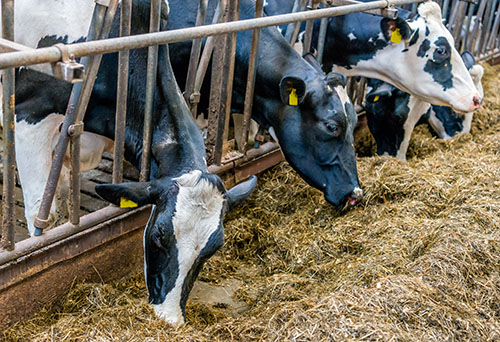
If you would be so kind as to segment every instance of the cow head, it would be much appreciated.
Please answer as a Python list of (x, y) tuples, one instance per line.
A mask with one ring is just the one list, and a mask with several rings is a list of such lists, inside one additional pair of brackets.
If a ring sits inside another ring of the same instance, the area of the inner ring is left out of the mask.
[(357, 121), (357, 116), (352, 105), (346, 96), (341, 99), (339, 92), (345, 93), (344, 88), (346, 79), (344, 75), (332, 72), (325, 76), (320, 67), (315, 65), (315, 57), (306, 57), (308, 61), (313, 64), (315, 77), (310, 77), (308, 81), (295, 77), (283, 77), (280, 83), (280, 89), (281, 99), (285, 106), (280, 106), (278, 116), (280, 122), (272, 127), (271, 132), (279, 142), (286, 159), (291, 165), (310, 185), (319, 189), (323, 192), (326, 200), (337, 207), (343, 207), (347, 200), (351, 205), (360, 200), (362, 195), (357, 174), (356, 160), (353, 144), (353, 131)]
[(458, 52), (454, 46), (455, 42), (451, 34), (442, 23), (441, 11), (438, 4), (428, 1), (418, 6), (418, 13), (415, 17), (406, 19), (400, 18), (394, 20), (385, 18), (380, 21), (380, 33), (369, 38), (376, 48), (374, 56), (360, 62), (350, 70), (340, 68), (339, 71), (344, 72), (348, 75), (360, 75), (383, 80), (429, 103), (437, 105), (450, 106), (457, 112), (462, 113), (471, 112), (478, 108), (481, 102), (481, 97), (472, 80)]
[(222, 246), (224, 237), (223, 224), (224, 213), (245, 200), (256, 185), (256, 176), (226, 191), (220, 178), (216, 175), (195, 170), (174, 178), (161, 178), (146, 182), (98, 185), (95, 190), (101, 197), (116, 205), (140, 206), (153, 203), (153, 209), (144, 233), (145, 276), (149, 295), (149, 302), (153, 304), (155, 311), (159, 317), (174, 325), (184, 324), (184, 318), (186, 302), (195, 280), (204, 262)]

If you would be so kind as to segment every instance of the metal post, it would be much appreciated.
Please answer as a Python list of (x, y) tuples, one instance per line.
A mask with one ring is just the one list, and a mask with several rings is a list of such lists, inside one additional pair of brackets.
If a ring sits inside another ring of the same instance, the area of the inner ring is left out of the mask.
[[(190, 102), (191, 95), (193, 94), (195, 79), (201, 51), (202, 38), (197, 39), (193, 40), (192, 45), (189, 64), (185, 87), (184, 96), (187, 104)], [(196, 26), (200, 26), (205, 24), (206, 13), (207, 13), (208, 0), (200, 0), (196, 22)], [(193, 116), (196, 116), (196, 113), (193, 113)]]
[(500, 8), (498, 8), (497, 11), (494, 22), (493, 27), (490, 31), (489, 34), (489, 38), (485, 48), (486, 51), (485, 52), (491, 49), (493, 49), (494, 45), (494, 41), (496, 38), (500, 22), (500, 12), (499, 14)]
[[(224, 128), (222, 132), (222, 140), (223, 148), (220, 152), (220, 158), (216, 153), (219, 162), (225, 149), (228, 139), (229, 125), (231, 109), (232, 93), (234, 77), (235, 60), (236, 52), (236, 45), (237, 33), (234, 32), (228, 35), (228, 42), (229, 50), (227, 51), (226, 60), (224, 67), (225, 83), (226, 90), (225, 91), (225, 100), (226, 102), (225, 107)], [(231, 0), (229, 4), (229, 21), (237, 21), (239, 18), (239, 0)]]
[(470, 28), (475, 5), (474, 3), (470, 3), (467, 15), (466, 26), (464, 39), (460, 47), (460, 52), (462, 53), (465, 51), (468, 44), (469, 38)]
[[(150, 174), (151, 152), (152, 136), (152, 119), (154, 107), (154, 95), (156, 84), (158, 57), (158, 45), (148, 47), (147, 75), (146, 78), (146, 93), (144, 119), (143, 144), (143, 148), (141, 160), (141, 168), (139, 180), (143, 182), (149, 180)], [(158, 32), (160, 27), (161, 4), (161, 0), (151, 0), (150, 23), (150, 32)]]
[(492, 1), (487, 1), (488, 6), (486, 10), (486, 15), (485, 15), (483, 23), (487, 23), (487, 24), (483, 26), (483, 30), (481, 33), (479, 48), (478, 54), (483, 54), (485, 51), (488, 37), (493, 21), (494, 17), (494, 13), (497, 1), (495, 0), (490, 0)]
[[(114, 142), (113, 165), (113, 171), (112, 180), (113, 184), (121, 183), (123, 179), (123, 163), (124, 147), (126, 120), (128, 85), (129, 61), (129, 50), (123, 50), (119, 52), (118, 61), (117, 95), (115, 119), (115, 133)], [(131, 12), (132, 0), (122, 0), (121, 4), (120, 27), (120, 36), (129, 36), (131, 28)]]
[[(193, 92), (189, 99), (189, 105), (191, 111), (194, 117), (197, 112), (197, 106), (199, 102), (200, 91), (212, 54), (215, 42), (215, 36), (209, 36), (206, 40), (204, 48), (199, 63), (195, 79)], [(227, 5), (227, 0), (219, 0), (214, 16), (212, 20), (212, 24), (219, 23), (222, 21), (224, 10), (221, 11), (221, 8), (225, 9)]]
[[(66, 117), (61, 130), (62, 133), (55, 149), (52, 165), (42, 199), (38, 215), (35, 219), (35, 235), (39, 236), (48, 225), (48, 218), (51, 206), (55, 193), (64, 158), (66, 154), (70, 136), (70, 130), (72, 126), (81, 122), (85, 113), (102, 56), (83, 57), (81, 62), (87, 68), (87, 75), (84, 82), (74, 84), (65, 115)], [(89, 31), (88, 40), (92, 40), (98, 38), (102, 39), (107, 37), (109, 33), (118, 2), (117, 0), (111, 0), (108, 8), (96, 3), (91, 25)], [(68, 54), (67, 50), (64, 46), (57, 49), (61, 49), (61, 55)], [(75, 207), (78, 203), (72, 203)]]
[[(260, 29), (255, 29), (253, 32), (251, 49), (249, 59), (248, 74), (245, 95), (242, 128), (242, 133), (240, 151), (241, 153), (245, 153), (248, 148), (248, 140), (250, 121), (253, 105), (253, 101), (255, 85), (255, 80), (257, 67), (256, 63), (259, 49)], [(263, 0), (257, 0), (256, 3), (255, 14), (255, 18), (263, 16)]]
[(453, 37), (457, 47), (458, 45), (460, 36), (464, 19), (466, 12), (466, 10), (468, 3), (461, 1), (459, 1), (459, 6), (457, 15), (455, 21), (453, 25)]
[(444, 0), (441, 9), (442, 7), (442, 17), (445, 21), (447, 17), (449, 4), (450, 0)]
[(324, 48), (326, 39), (326, 35), (328, 26), (328, 18), (322, 18), (320, 22), (319, 34), (318, 38), (318, 42), (317, 51), (318, 49), (317, 55), (317, 59), (320, 65), (322, 62), (324, 52)]
[[(2, 205), (3, 213), (1, 247), (7, 250), (13, 250), (15, 247), (14, 233), (15, 223), (15, 186), (16, 176), (14, 126), (15, 104), (15, 70), (12, 68), (3, 71), (3, 77), (2, 81), (3, 87), (3, 190)], [(12, 41), (14, 40), (14, 0), (2, 0), (2, 28), (3, 38)]]
[[(312, 35), (314, 26), (314, 21), (309, 19), (306, 23), (304, 38), (303, 43), (303, 52), (304, 54), (308, 52), (310, 52), (312, 39)], [(316, 10), (319, 5), (320, 4), (315, 1), (317, 0), (309, 0), (309, 9), (312, 10)]]
[[(224, 74), (224, 68), (226, 53), (227, 39), (227, 35), (215, 36), (215, 47), (213, 53), (213, 57), (211, 81), (210, 96), (208, 119), (208, 125), (206, 142), (207, 148), (207, 165), (214, 164), (220, 165), (220, 153), (222, 150), (222, 131), (224, 127), (225, 111), (225, 99)], [(223, 21), (226, 22), (229, 16), (229, 6), (221, 9), (223, 16)], [(219, 155), (216, 158), (216, 151), (219, 151)]]
[[(287, 26), (287, 30), (285, 35), (285, 39), (289, 42), (289, 44), (293, 46), (296, 42), (299, 30), (300, 30), (301, 22), (294, 22), (296, 23), (292, 23)], [(304, 11), (306, 6), (307, 0), (296, 0), (295, 4), (294, 5), (293, 12), (302, 12)]]
[(476, 18), (476, 23), (475, 21), (474, 27), (472, 31), (471, 38), (468, 42), (467, 46), (467, 50), (471, 51), (474, 54), (478, 53), (477, 52), (475, 48), (474, 43), (477, 42), (476, 36), (477, 38), (479, 30), (479, 29), (482, 22), (483, 15), (486, 8), (487, 1), (482, 1), (479, 7)]

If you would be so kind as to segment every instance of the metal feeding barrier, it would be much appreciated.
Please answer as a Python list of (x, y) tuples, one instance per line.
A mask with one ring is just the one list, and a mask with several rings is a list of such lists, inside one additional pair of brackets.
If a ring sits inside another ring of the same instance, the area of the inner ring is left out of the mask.
[[(262, 131), (257, 135), (255, 147), (246, 143), (248, 139), (256, 70), (260, 28), (288, 23), (291, 34), (288, 38), (290, 42), (295, 39), (301, 22), (307, 21), (306, 40), (310, 46), (313, 20), (362, 11), (394, 18), (398, 12), (392, 6), (420, 2), (424, 0), (387, 0), (362, 3), (351, 0), (327, 0), (328, 5), (318, 9), (318, 1), (296, 0), (295, 10), (303, 10), (308, 2), (310, 10), (262, 18), (264, 0), (256, 0), (255, 19), (238, 21), (239, 0), (219, 0), (212, 25), (205, 25), (208, 0), (200, 0), (196, 27), (160, 32), (159, 27), (161, 0), (151, 0), (150, 33), (130, 36), (131, 0), (122, 1), (121, 12), (120, 37), (107, 40), (118, 5), (118, 0), (95, 0), (95, 8), (86, 42), (66, 45), (61, 44), (39, 49), (34, 49), (13, 43), (13, 0), (2, 0), (3, 39), (0, 43), (1, 51), (9, 51), (0, 55), (0, 69), (5, 69), (3, 82), (4, 98), (4, 168), (2, 246), (7, 251), (15, 248), (13, 232), (15, 220), (14, 204), (15, 167), (13, 119), (14, 115), (14, 67), (25, 66), (37, 68), (34, 64), (49, 63), (52, 70), (66, 70), (51, 73), (74, 83), (59, 140), (55, 150), (51, 171), (45, 189), (39, 213), (35, 221), (35, 235), (42, 235), (43, 229), (47, 228), (50, 208), (54, 197), (64, 157), (69, 146), (71, 166), (70, 181), (70, 204), (69, 222), (78, 229), (80, 223), (80, 136), (83, 131), (83, 119), (103, 53), (119, 52), (119, 61), (114, 160), (113, 171), (113, 183), (122, 182), (129, 49), (148, 47), (146, 101), (140, 181), (148, 180), (151, 155), (151, 144), (153, 97), (156, 77), (158, 45), (188, 40), (193, 40), (192, 49), (184, 96), (194, 115), (196, 115), (201, 86), (212, 55), (212, 67), (206, 143), (209, 171), (221, 174), (246, 165), (244, 170), (234, 173), (227, 182), (229, 186), (279, 162), (282, 158), (277, 144), (266, 140)], [(253, 30), (243, 117), (243, 128), (240, 133), (243, 144), (236, 149), (234, 139), (229, 137), (229, 128), (236, 42), (236, 33), (245, 30)], [(121, 214), (123, 209), (107, 210), (105, 219)], [(203, 37), (207, 37), (203, 52), (201, 52)], [(254, 163), (259, 158), (265, 162)], [(82, 58), (77, 64), (75, 58)], [(83, 71), (86, 76), (82, 82)]]
[[(391, 18), (397, 17), (397, 5), (416, 11), (416, 4), (425, 0), (380, 0), (364, 3), (352, 0), (295, 0), (293, 13), (267, 17), (263, 16), (264, 0), (256, 0), (254, 19), (239, 20), (239, 0), (219, 0), (213, 19), (207, 17), (208, 0), (200, 0), (195, 27), (159, 32), (161, 0), (151, 0), (149, 33), (131, 36), (132, 0), (122, 0), (120, 12), (120, 37), (107, 39), (118, 7), (118, 0), (95, 0), (95, 7), (86, 42), (35, 49), (14, 43), (14, 0), (2, 0), (2, 21), (3, 37), (0, 41), (0, 66), (3, 71), (3, 214), (0, 259), (0, 319), (9, 315), (9, 308), (16, 308), (16, 302), (9, 299), (20, 295), (15, 285), (42, 272), (55, 272), (53, 265), (85, 254), (89, 259), (96, 247), (122, 239), (127, 242), (114, 242), (113, 255), (108, 262), (117, 263), (116, 255), (122, 248), (127, 254), (118, 254), (118, 260), (126, 264), (129, 253), (138, 260), (143, 250), (134, 247), (141, 238), (140, 228), (144, 226), (149, 214), (149, 208), (127, 209), (109, 206), (80, 217), (80, 135), (83, 131), (83, 119), (103, 53), (118, 52), (118, 68), (116, 118), (112, 173), (112, 183), (121, 183), (124, 178), (124, 149), (129, 67), (129, 50), (148, 47), (145, 99), (144, 129), (140, 181), (148, 180), (150, 171), (153, 98), (158, 60), (158, 44), (192, 41), (189, 66), (185, 82), (184, 97), (195, 118), (197, 116), (201, 89), (211, 60), (211, 74), (206, 138), (205, 142), (210, 172), (220, 174), (228, 187), (280, 162), (282, 157), (278, 144), (270, 140), (267, 133), (260, 130), (256, 135), (254, 145), (248, 143), (258, 59), (260, 28), (288, 24), (286, 40), (295, 42), (302, 22), (306, 21), (304, 37), (305, 52), (312, 46), (313, 20), (321, 19), (316, 57), (322, 63), (328, 17), (363, 11)], [(14, 139), (15, 79), (14, 69), (21, 66), (28, 67), (74, 83), (40, 210), (35, 223), (37, 236), (14, 243), (16, 177)], [(462, 1), (442, 0), (444, 15), (460, 50), (469, 49), (482, 59), (495, 59), (498, 53), (499, 0)], [(236, 33), (247, 30), (253, 30), (242, 119), (242, 130), (237, 132), (231, 126), (231, 100), (235, 63)], [(68, 145), (71, 165), (69, 222), (44, 232)], [(353, 78), (349, 81), (347, 90), (358, 110), (362, 108), (366, 80)], [(24, 289), (23, 296), (36, 299), (37, 303), (53, 300), (53, 288), (44, 288), (48, 291), (45, 299), (40, 297), (43, 291), (33, 293)], [(70, 286), (72, 279), (51, 273), (52, 287)], [(69, 272), (84, 272), (83, 267), (65, 269)], [(117, 266), (113, 264), (109, 269), (118, 274)], [(101, 260), (97, 267), (104, 267), (105, 262)]]

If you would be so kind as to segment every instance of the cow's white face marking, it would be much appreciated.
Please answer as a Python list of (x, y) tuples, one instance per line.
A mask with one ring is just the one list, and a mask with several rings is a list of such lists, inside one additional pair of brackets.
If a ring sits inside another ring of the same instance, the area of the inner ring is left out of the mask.
[(154, 310), (159, 317), (174, 325), (178, 325), (184, 323), (183, 313), (180, 304), (183, 284), (189, 271), (214, 232), (219, 228), (224, 199), (223, 194), (209, 182), (199, 178), (202, 171), (195, 170), (174, 179), (179, 184), (179, 190), (176, 201), (175, 212), (172, 220), (178, 253), (178, 266), (179, 272), (173, 289), (167, 294), (163, 303), (154, 306)]
[[(384, 48), (377, 51), (372, 59), (360, 61), (350, 69), (342, 67), (334, 67), (335, 71), (343, 73), (347, 76), (362, 76), (380, 79), (393, 85), (400, 89), (420, 98), (425, 101), (433, 104), (451, 106), (456, 111), (462, 113), (472, 111), (474, 107), (473, 97), (479, 94), (458, 52), (454, 47), (454, 40), (450, 33), (441, 22), (440, 8), (435, 2), (425, 2), (419, 6), (418, 10), (420, 15), (416, 20), (407, 22), (414, 32), (419, 31), (418, 41), (409, 47), (408, 41), (404, 41), (399, 44), (390, 43)], [(431, 73), (424, 71), (427, 62), (432, 59), (436, 48), (435, 42), (439, 39), (446, 39), (451, 47), (450, 52), (451, 56), (450, 60), (453, 86), (446, 89), (432, 78)], [(430, 43), (430, 47), (426, 52), (427, 57), (419, 57), (417, 54), (422, 43), (426, 38)], [(378, 39), (385, 40), (381, 31)], [(403, 52), (405, 45), (408, 50)], [(428, 29), (429, 34), (425, 35)]]
[(357, 39), (357, 38), (352, 32), (348, 34), (348, 37), (351, 41)]

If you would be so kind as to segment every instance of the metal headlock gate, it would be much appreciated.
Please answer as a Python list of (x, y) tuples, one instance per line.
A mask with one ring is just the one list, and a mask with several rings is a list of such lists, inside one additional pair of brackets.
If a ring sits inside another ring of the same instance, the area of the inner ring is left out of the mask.
[[(0, 263), (0, 321), (6, 325), (37, 310), (41, 306), (63, 295), (75, 279), (119, 277), (142, 265), (142, 230), (150, 213), (150, 206), (131, 210), (110, 206), (80, 217), (80, 135), (83, 130), (83, 119), (102, 55), (106, 53), (119, 52), (118, 69), (115, 144), (112, 183), (120, 183), (123, 179), (123, 165), (129, 50), (148, 47), (146, 102), (140, 181), (148, 180), (151, 148), (153, 98), (158, 60), (158, 45), (189, 40), (193, 41), (184, 95), (191, 112), (196, 116), (201, 86), (212, 55), (212, 70), (206, 146), (209, 171), (221, 175), (228, 187), (283, 160), (278, 145), (266, 138), (267, 134), (261, 131), (256, 134), (256, 146), (249, 146), (248, 139), (255, 79), (260, 28), (288, 24), (286, 39), (290, 42), (295, 42), (301, 22), (306, 21), (305, 46), (311, 47), (313, 19), (321, 19), (317, 58), (321, 61), (326, 31), (327, 17), (362, 11), (393, 18), (397, 17), (397, 10), (392, 6), (412, 5), (425, 0), (384, 0), (362, 3), (352, 0), (295, 0), (294, 13), (262, 18), (264, 0), (256, 0), (255, 19), (238, 21), (239, 0), (219, 0), (211, 25), (205, 25), (208, 0), (200, 0), (195, 27), (159, 32), (161, 0), (151, 0), (150, 33), (131, 36), (131, 0), (121, 0), (120, 37), (107, 40), (119, 0), (95, 0), (95, 8), (86, 42), (67, 45), (60, 44), (45, 48), (33, 49), (13, 42), (14, 0), (2, 0), (2, 19), (3, 37), (0, 41), (0, 66), (3, 71), (3, 213)], [(39, 214), (35, 223), (37, 236), (14, 243), (15, 214), (14, 93), (14, 68), (21, 66), (42, 70), (74, 84), (65, 117)], [(236, 41), (236, 32), (253, 30), (243, 116), (243, 128), (238, 134), (242, 143), (237, 148), (229, 128)], [(483, 0), (480, 4), (473, 32), (482, 32), (480, 41), (465, 37), (464, 46), (478, 47), (477, 54), (489, 57), (498, 50), (498, 16), (495, 11), (498, 1), (493, 0), (494, 6)], [(68, 144), (70, 153), (71, 169), (69, 222), (44, 232)], [(458, 23), (460, 19), (473, 12), (470, 4), (445, 0), (451, 7), (450, 23)], [(364, 84), (349, 84), (351, 93), (364, 94)], [(363, 99), (359, 96), (353, 101), (360, 106)], [(203, 50), (201, 40), (207, 36)]]

